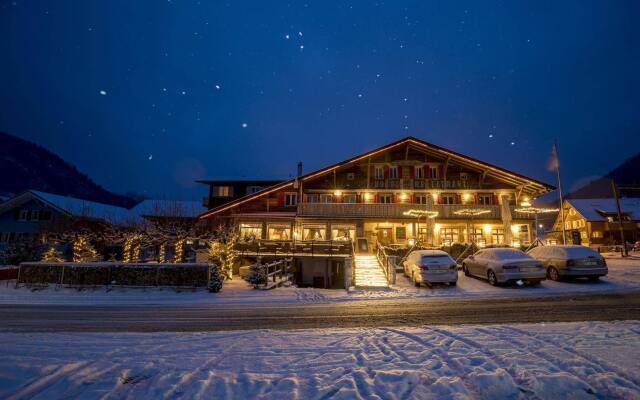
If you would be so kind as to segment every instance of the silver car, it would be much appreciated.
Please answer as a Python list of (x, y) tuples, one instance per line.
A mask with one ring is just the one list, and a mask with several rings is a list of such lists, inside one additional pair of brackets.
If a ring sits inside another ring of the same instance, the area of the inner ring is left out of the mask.
[(515, 283), (522, 284), (527, 283), (535, 285), (539, 283), (546, 278), (546, 272), (541, 262), (533, 258), (520, 250), (509, 248), (491, 248), (487, 249), (483, 249), (468, 257), (463, 262), (462, 267), (466, 277), (471, 275), (488, 280), (491, 285), (496, 286), (502, 283)]
[(416, 287), (420, 287), (421, 283), (425, 283), (429, 284), (436, 283), (447, 283), (451, 286), (455, 286), (457, 281), (457, 265), (453, 259), (446, 252), (439, 250), (418, 250), (412, 252), (403, 263), (404, 271), (405, 275), (411, 278)]
[(540, 246), (532, 249), (527, 253), (531, 256), (542, 262), (547, 272), (547, 277), (552, 280), (558, 281), (564, 278), (587, 278), (593, 281), (597, 280), (602, 276), (607, 275), (608, 269), (605, 259), (600, 254), (588, 247), (576, 245), (567, 245), (559, 246)]

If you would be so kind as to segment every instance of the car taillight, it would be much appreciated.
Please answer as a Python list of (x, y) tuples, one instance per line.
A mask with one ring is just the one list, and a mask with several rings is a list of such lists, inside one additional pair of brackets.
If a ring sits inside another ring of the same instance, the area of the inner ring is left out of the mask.
[(519, 267), (511, 265), (510, 265), (503, 266), (503, 269), (506, 270), (514, 270), (518, 268)]
[(567, 259), (566, 266), (575, 266), (575, 260), (571, 259), (570, 259), (568, 261)]

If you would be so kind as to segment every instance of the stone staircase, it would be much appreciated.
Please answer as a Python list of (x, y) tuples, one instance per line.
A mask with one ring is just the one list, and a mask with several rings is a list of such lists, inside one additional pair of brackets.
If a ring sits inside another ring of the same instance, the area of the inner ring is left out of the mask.
[(388, 286), (386, 278), (382, 269), (377, 259), (374, 255), (356, 255), (354, 264), (355, 270), (355, 288), (387, 288)]

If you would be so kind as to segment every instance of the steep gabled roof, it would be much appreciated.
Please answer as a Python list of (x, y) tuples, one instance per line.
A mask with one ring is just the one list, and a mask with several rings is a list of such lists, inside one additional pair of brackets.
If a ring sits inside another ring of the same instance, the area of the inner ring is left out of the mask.
[[(570, 199), (566, 200), (574, 209), (588, 221), (606, 221), (607, 219), (604, 214), (613, 214), (617, 213), (617, 209), (615, 199), (611, 198), (600, 198), (598, 199)], [(619, 198), (620, 204), (621, 212), (626, 214), (627, 213), (631, 215), (632, 220), (640, 220), (640, 198)]]
[[(354, 162), (362, 160), (388, 150), (408, 144), (412, 144), (418, 148), (437, 152), (446, 157), (450, 157), (453, 161), (482, 170), (486, 170), (490, 174), (512, 183), (514, 185), (530, 186), (532, 190), (542, 193), (555, 190), (554, 186), (545, 183), (505, 169), (494, 165), (421, 140), (411, 136), (402, 139), (361, 154), (341, 162), (336, 163), (321, 169), (311, 172), (300, 177), (302, 182), (312, 179)], [(293, 186), (295, 179), (289, 180), (235, 200), (203, 213), (199, 218), (206, 218), (282, 189)]]
[(196, 201), (161, 200), (160, 200), (144, 200), (130, 210), (134, 214), (139, 217), (166, 217), (189, 218), (195, 218), (207, 210), (203, 205), (202, 202)]

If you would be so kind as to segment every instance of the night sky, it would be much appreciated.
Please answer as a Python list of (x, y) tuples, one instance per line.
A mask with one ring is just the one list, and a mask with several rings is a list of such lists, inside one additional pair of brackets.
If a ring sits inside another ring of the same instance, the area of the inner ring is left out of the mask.
[(565, 186), (572, 187), (610, 169), (640, 150), (638, 96), (640, 92), (639, 1), (457, 2), (395, 1), (362, 2), (188, 1), (53, 1), (0, 0), (0, 129), (52, 149), (108, 189), (120, 192), (133, 191), (155, 197), (188, 199), (204, 196), (205, 188), (192, 182), (196, 178), (242, 177), (285, 178), (294, 173), (296, 161), (302, 160), (306, 172), (410, 135), (554, 184), (554, 175), (545, 168), (554, 138), (558, 139)]

